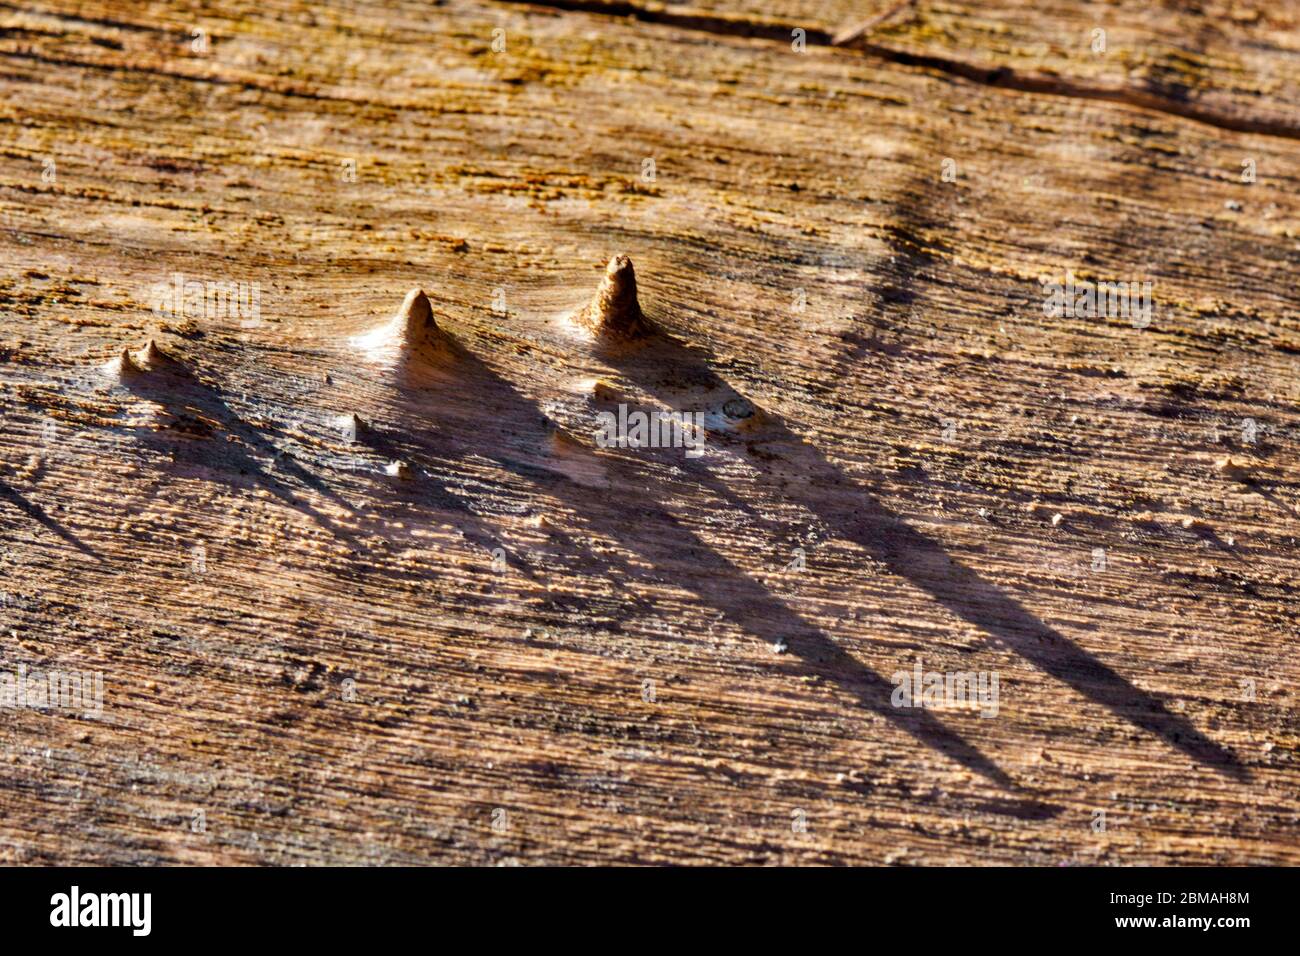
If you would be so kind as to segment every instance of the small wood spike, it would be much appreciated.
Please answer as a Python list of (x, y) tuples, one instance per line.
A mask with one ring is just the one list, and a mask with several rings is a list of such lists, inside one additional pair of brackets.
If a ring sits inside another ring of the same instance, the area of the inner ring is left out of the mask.
[(422, 289), (416, 288), (408, 292), (396, 314), (386, 323), (353, 339), (353, 343), (370, 359), (388, 363), (401, 361), (419, 352), (426, 352), (444, 343), (444, 335), (435, 321), (430, 301)]
[(354, 412), (350, 412), (338, 417), (337, 422), (345, 442), (354, 443), (361, 441), (368, 427), (364, 420)]
[(1247, 463), (1235, 459), (1230, 456), (1216, 460), (1214, 467), (1215, 471), (1229, 478), (1244, 481), (1248, 480), (1250, 473), (1250, 469)]
[(157, 345), (155, 340), (150, 338), (142, 352), (140, 358), (140, 363), (144, 368), (149, 369), (157, 368), (167, 360), (166, 356)]
[(399, 310), (393, 320), (393, 328), (395, 333), (404, 340), (408, 347), (416, 347), (432, 340), (440, 332), (434, 319), (431, 304), (424, 291), (416, 287), (407, 293)]
[(144, 371), (135, 361), (131, 353), (127, 347), (123, 347), (121, 354), (115, 361), (117, 367), (121, 374), (138, 374)]
[(145, 370), (140, 366), (128, 348), (124, 346), (121, 351), (120, 355), (113, 358), (103, 366), (104, 371), (111, 376), (120, 379), (126, 379), (144, 374)]
[(144, 375), (166, 368), (172, 361), (157, 345), (155, 340), (151, 338), (145, 347), (134, 353), (124, 346), (121, 353), (103, 366), (107, 373), (121, 380)]
[(636, 278), (631, 260), (625, 255), (615, 255), (608, 263), (605, 274), (591, 302), (574, 315), (574, 320), (595, 334), (633, 337), (644, 334), (649, 329), (638, 301)]

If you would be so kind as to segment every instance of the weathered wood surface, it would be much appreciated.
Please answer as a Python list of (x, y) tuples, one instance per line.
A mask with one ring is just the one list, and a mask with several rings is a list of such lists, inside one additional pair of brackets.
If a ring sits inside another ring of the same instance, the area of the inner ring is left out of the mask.
[[(0, 710), (0, 860), (5, 862), (356, 863), (1223, 863), (1299, 862), (1296, 691), (1298, 297), (1295, 288), (1299, 143), (1111, 102), (1014, 90), (847, 49), (599, 13), (460, 1), (442, 4), (46, 4), (0, 8), (0, 296), (3, 335), (0, 515), (4, 668), (102, 670), (103, 716)], [(632, 405), (709, 411), (706, 454), (594, 446), (592, 380)], [(652, 338), (604, 349), (565, 318), (589, 299), (611, 254), (633, 257)], [(1153, 321), (1044, 316), (1039, 277), (1154, 281)], [(922, 661), (926, 670), (997, 672), (998, 715), (893, 708), (891, 676)], [(447, 343), (401, 370), (374, 363), (352, 338), (384, 322), (412, 286), (426, 289)], [(177, 272), (192, 280), (261, 282), (261, 319), (156, 317), (147, 290)], [(122, 382), (101, 366), (153, 336), (174, 363)], [(740, 395), (759, 410), (742, 426), (719, 413)], [(371, 426), (348, 443), (337, 419), (351, 412)]]
[(648, 21), (688, 25), (717, 32), (787, 38), (798, 28), (807, 43), (846, 45), (892, 62), (931, 69), (1001, 87), (1057, 95), (1100, 99), (1166, 111), (1237, 130), (1300, 138), (1300, 10), (1290, 4), (1124, 0), (998, 0), (775, 0), (704, 0), (683, 4), (605, 0), (556, 0), (555, 6), (629, 15)]

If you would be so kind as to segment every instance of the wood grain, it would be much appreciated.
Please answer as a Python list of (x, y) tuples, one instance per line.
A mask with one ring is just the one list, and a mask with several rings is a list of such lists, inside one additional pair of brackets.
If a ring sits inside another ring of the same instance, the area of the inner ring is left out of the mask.
[[(1109, 101), (1034, 94), (819, 42), (799, 53), (772, 35), (578, 10), (478, 3), (271, 3), (48, 3), (0, 9), (0, 295), (3, 329), (0, 531), (4, 668), (102, 670), (103, 716), (0, 710), (0, 860), (11, 863), (991, 863), (1299, 863), (1296, 693), (1297, 377), (1297, 142)], [(705, 453), (596, 446), (595, 412), (618, 404), (706, 413)], [(615, 253), (632, 257), (651, 336), (607, 346), (572, 324)], [(1152, 321), (1045, 316), (1040, 277), (1153, 281)], [(998, 715), (892, 707), (892, 674), (923, 667), (999, 674)], [(178, 273), (190, 281), (260, 283), (260, 318), (155, 314), (149, 290)], [(417, 286), (427, 291), (442, 338), (429, 352), (393, 362), (358, 345)], [(102, 366), (153, 336), (171, 361), (126, 381)], [(365, 424), (353, 442), (339, 418), (352, 413)]]
[(552, 0), (548, 6), (605, 13), (735, 35), (757, 35), (788, 42), (849, 46), (886, 61), (941, 72), (995, 86), (1046, 95), (1099, 99), (1175, 114), (1228, 129), (1300, 138), (1300, 124), (1295, 117), (1300, 101), (1300, 21), (1293, 9), (1263, 3), (1112, 0), (1006, 0), (969, 2), (942, 0), (704, 0), (682, 4), (616, 0)]

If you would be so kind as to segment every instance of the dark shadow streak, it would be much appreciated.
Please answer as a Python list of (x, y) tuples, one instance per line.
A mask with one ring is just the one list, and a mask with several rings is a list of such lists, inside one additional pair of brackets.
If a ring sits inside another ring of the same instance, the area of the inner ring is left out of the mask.
[[(437, 437), (404, 438), (398, 439), (376, 430), (367, 441), (376, 452), (391, 458), (404, 460), (419, 467), (420, 474), (403, 496), (407, 505), (439, 508), (454, 515), (457, 521), (457, 529), (465, 541), (488, 556), (501, 549), (508, 568), (536, 583), (541, 579), (518, 552), (485, 520), (485, 516), (473, 509), (465, 495), (440, 479), (439, 474), (445, 470), (443, 463), (448, 456), (440, 449)], [(376, 572), (383, 575), (383, 569), (376, 567)], [(405, 421), (415, 421), (419, 418), (406, 418)]]
[(66, 542), (71, 544), (85, 554), (98, 558), (99, 554), (47, 514), (43, 508), (27, 499), (6, 483), (0, 481), (0, 499), (7, 500), (29, 517)]
[[(635, 502), (629, 502), (628, 487), (614, 495), (574, 481), (556, 466), (548, 450), (558, 434), (554, 424), (541, 415), (536, 405), (470, 353), (460, 348), (444, 379), (422, 400), (410, 389), (402, 389), (401, 412), (422, 437), (426, 452), (460, 458), (475, 456), (490, 459), (512, 473), (532, 481), (585, 519), (594, 533), (615, 539), (624, 549), (644, 557), (660, 575), (689, 590), (737, 626), (770, 644), (786, 643), (808, 669), (845, 687), (867, 708), (964, 767), (1003, 787), (1016, 787), (1009, 775), (929, 712), (891, 707), (892, 684), (841, 649), (830, 637), (795, 613), (675, 518), (648, 481), (635, 489)], [(572, 443), (565, 445), (572, 460), (602, 473), (627, 464)], [(630, 580), (649, 580), (647, 571), (605, 555), (593, 559), (605, 573), (615, 568)], [(484, 423), (491, 422), (496, 434), (488, 434)], [(426, 430), (415, 427), (421, 420), (429, 422)]]
[[(940, 543), (911, 527), (768, 412), (756, 411), (752, 419), (710, 436), (729, 443), (736, 453), (748, 453), (750, 464), (770, 478), (777, 463), (795, 479), (778, 489), (851, 541), (964, 620), (980, 628), (1043, 671), (1122, 718), (1154, 734), (1194, 760), (1238, 780), (1249, 778), (1246, 769), (1231, 751), (1202, 734), (1185, 718), (1169, 711), (1160, 699), (1138, 688), (966, 566), (952, 559)], [(744, 398), (712, 372), (697, 351), (658, 331), (637, 348), (605, 355), (608, 361), (670, 409), (692, 410), (692, 396), (709, 395), (707, 411), (720, 416), (723, 403)], [(736, 498), (697, 464), (691, 473), (731, 499)], [(797, 494), (798, 485), (817, 488), (817, 494)]]
[[(237, 414), (216, 390), (200, 380), (178, 363), (169, 361), (168, 367), (121, 382), (129, 391), (158, 405), (175, 420), (195, 419), (195, 412), (215, 421), (249, 447), (269, 457), (305, 486), (350, 512), (352, 507), (325, 483), (276, 446)], [(212, 468), (226, 467), (251, 477), (254, 483), (266, 489), (287, 505), (307, 515), (332, 534), (353, 545), (357, 544), (350, 534), (333, 523), (328, 517), (294, 494), (287, 484), (270, 473), (249, 453), (228, 442), (218, 447), (205, 443), (197, 463)], [(157, 446), (162, 444), (151, 435), (146, 441)]]

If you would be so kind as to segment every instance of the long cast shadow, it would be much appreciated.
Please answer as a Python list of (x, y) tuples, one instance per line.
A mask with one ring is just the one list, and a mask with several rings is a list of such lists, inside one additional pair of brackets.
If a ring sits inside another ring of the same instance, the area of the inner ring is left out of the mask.
[[(835, 682), (851, 692), (861, 704), (935, 750), (1002, 787), (1016, 787), (1010, 777), (980, 751), (926, 710), (900, 710), (890, 705), (894, 685), (844, 651), (828, 635), (793, 611), (682, 523), (638, 467), (628, 476), (629, 462), (591, 449), (569, 438), (526, 397), (465, 349), (457, 347), (455, 357), (436, 370), (423, 370), (393, 390), (405, 422), (428, 422), (418, 440), (427, 456), (463, 458), (476, 455), (534, 483), (583, 518), (594, 533), (611, 537), (625, 550), (647, 560), (651, 572), (609, 555), (590, 558), (605, 571), (614, 570), (630, 580), (648, 580), (656, 572), (720, 612), (727, 621), (770, 644), (785, 643), (809, 670)], [(491, 422), (496, 434), (489, 434), (484, 422)], [(430, 379), (422, 393), (420, 378)], [(609, 487), (598, 488), (603, 476)]]
[[(641, 345), (602, 356), (624, 375), (670, 409), (703, 411), (718, 426), (711, 433), (748, 457), (751, 464), (790, 498), (945, 607), (1084, 696), (1158, 737), (1198, 762), (1237, 780), (1248, 778), (1246, 769), (1232, 752), (1197, 730), (1187, 719), (1171, 712), (1157, 697), (1139, 689), (1107, 665), (1034, 616), (1024, 606), (970, 568), (951, 558), (941, 544), (910, 526), (772, 414), (756, 408), (708, 368), (700, 354), (658, 328)], [(778, 466), (806, 486), (816, 486), (818, 494), (794, 494), (792, 481), (775, 482), (772, 475)], [(734, 496), (697, 466), (692, 471), (724, 496)], [(729, 406), (753, 413), (738, 420), (722, 411)]]
[[(251, 451), (245, 451), (233, 443), (202, 444), (194, 462), (206, 467), (234, 471), (246, 476), (287, 505), (305, 514), (335, 536), (355, 545), (354, 538), (322, 512), (294, 493), (290, 485), (265, 467), (253, 453), (271, 458), (284, 473), (349, 512), (353, 510), (329, 485), (287, 454), (235, 411), (216, 388), (202, 381), (178, 360), (169, 357), (163, 366), (146, 374), (138, 374), (122, 380), (120, 384), (132, 393), (157, 405), (176, 423), (212, 419)], [(147, 433), (144, 442), (161, 448), (174, 448), (170, 442)]]
[(82, 552), (93, 557), (101, 557), (96, 551), (50, 516), (44, 509), (21, 494), (5, 482), (0, 481), (0, 499), (10, 502), (27, 516)]

